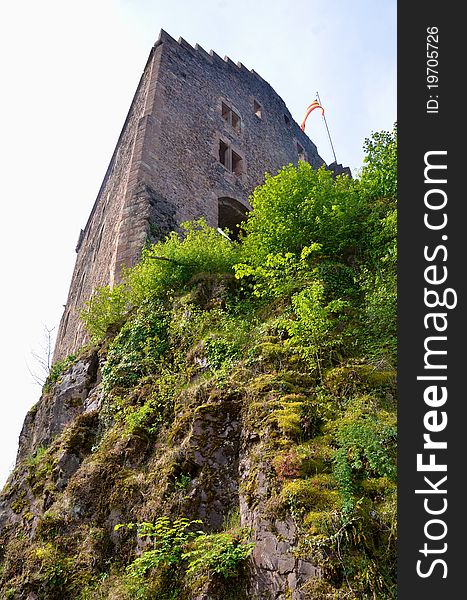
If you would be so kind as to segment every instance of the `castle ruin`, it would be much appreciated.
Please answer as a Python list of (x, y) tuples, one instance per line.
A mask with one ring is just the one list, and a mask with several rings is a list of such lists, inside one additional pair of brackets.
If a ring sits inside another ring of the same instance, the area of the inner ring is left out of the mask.
[(97, 287), (117, 284), (123, 266), (133, 266), (147, 241), (158, 241), (184, 221), (204, 217), (209, 225), (233, 230), (251, 208), (247, 200), (254, 188), (263, 182), (265, 171), (274, 174), (284, 165), (306, 159), (315, 169), (324, 164), (315, 145), (300, 129), (281, 98), (258, 74), (213, 52), (208, 53), (198, 45), (193, 47), (181, 38), (177, 41), (163, 30), (151, 51), (99, 192), (85, 228), (81, 231), (76, 249), (77, 257), (67, 301), (56, 341), (54, 360), (62, 359), (88, 341), (79, 316), (81, 308)]

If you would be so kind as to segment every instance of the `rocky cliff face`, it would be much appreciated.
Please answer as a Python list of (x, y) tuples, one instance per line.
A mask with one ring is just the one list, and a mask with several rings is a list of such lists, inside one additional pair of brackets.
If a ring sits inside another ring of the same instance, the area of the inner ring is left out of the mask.
[[(369, 560), (368, 539), (374, 549), (394, 538), (384, 521), (391, 515), (387, 478), (371, 479), (365, 507), (364, 531), (356, 516), (344, 523), (338, 514), (342, 504), (332, 475), (335, 452), (330, 435), (319, 434), (316, 416), (305, 410), (316, 392), (316, 382), (290, 354), (278, 337), (264, 335), (247, 367), (242, 359), (227, 370), (213, 369), (214, 357), (207, 350), (216, 338), (209, 336), (188, 349), (185, 375), (159, 364), (152, 374), (130, 378), (131, 385), (116, 377), (109, 392), (109, 366), (113, 360), (107, 344), (84, 351), (46, 390), (27, 416), (21, 434), (17, 465), (2, 493), (0, 503), (1, 598), (26, 599), (147, 598), (209, 600), (287, 600), (371, 598), (345, 586), (345, 569), (340, 553), (344, 553), (351, 569), (357, 560)], [(203, 529), (193, 552), (174, 565), (167, 558), (137, 572), (130, 567), (142, 559), (148, 560), (159, 547), (151, 536), (138, 535), (132, 523), (160, 524), (165, 517), (169, 524), (185, 518), (188, 531)], [(322, 382), (335, 401), (360, 389), (393, 402), (394, 373), (356, 364), (330, 369)], [(188, 320), (195, 317), (183, 301), (174, 310)], [(193, 569), (187, 573), (187, 557), (194, 557)], [(209, 293), (202, 302), (211, 302)]]
[(83, 412), (86, 412), (95, 408), (93, 395), (92, 393), (96, 387), (98, 370), (98, 359), (97, 354), (93, 354), (88, 358), (77, 362), (71, 366), (68, 372), (64, 373), (54, 388), (52, 393), (45, 393), (35, 407), (29, 411), (25, 419), (19, 441), (19, 447), (17, 457), (17, 462), (21, 462), (33, 454), (38, 448), (48, 446), (52, 440), (63, 432), (64, 428)]
[[(109, 567), (114, 563), (124, 563), (132, 552), (141, 552), (145, 544), (113, 530), (118, 523), (149, 521), (162, 514), (179, 515), (202, 520), (204, 529), (209, 532), (221, 531), (229, 515), (237, 515), (238, 525), (247, 529), (254, 544), (253, 553), (233, 580), (212, 576), (183, 590), (184, 597), (201, 599), (220, 598), (302, 599), (300, 588), (308, 579), (320, 577), (320, 570), (310, 561), (296, 555), (299, 533), (291, 515), (274, 511), (270, 505), (275, 476), (271, 463), (274, 437), (280, 436), (280, 431), (268, 432), (269, 424), (265, 428), (263, 409), (297, 385), (263, 373), (252, 379), (244, 373), (237, 373), (237, 385), (220, 387), (201, 372), (178, 393), (173, 410), (164, 423), (152, 429), (140, 422), (131, 431), (117, 428), (118, 419), (102, 391), (99, 351), (92, 350), (77, 360), (41, 398), (27, 416), (21, 433), (17, 466), (2, 493), (0, 507), (0, 529), (3, 569), (2, 598), (80, 598), (86, 583), (103, 579), (99, 597), (120, 598), (118, 578)], [(140, 407), (155, 393), (161, 394), (160, 385), (147, 380), (133, 391), (132, 403)], [(249, 408), (254, 398), (257, 403), (255, 417)]]

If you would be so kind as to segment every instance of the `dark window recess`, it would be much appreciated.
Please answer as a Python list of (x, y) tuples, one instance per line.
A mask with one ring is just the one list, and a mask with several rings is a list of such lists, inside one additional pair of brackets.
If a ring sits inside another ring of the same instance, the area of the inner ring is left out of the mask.
[(240, 155), (233, 151), (229, 145), (222, 140), (219, 140), (219, 160), (222, 165), (228, 170), (232, 172), (237, 175), (240, 175), (243, 171), (243, 159)]
[(221, 113), (223, 118), (228, 124), (232, 126), (235, 131), (239, 132), (241, 127), (241, 118), (236, 112), (223, 102), (222, 103), (222, 109)]
[(99, 233), (97, 237), (97, 241), (94, 253), (94, 256), (96, 256), (99, 251), (102, 240), (104, 228), (104, 225), (102, 225), (100, 229)]
[(291, 126), (290, 120), (287, 115), (284, 115), (284, 120), (287, 127), (290, 128)]
[(64, 322), (63, 326), (63, 330), (62, 335), (65, 335), (67, 329), (69, 317), (69, 312), (67, 312)]
[(306, 161), (306, 154), (304, 149), (297, 141), (297, 149), (299, 161), (300, 160)]
[(254, 99), (254, 103), (253, 107), (254, 113), (257, 117), (261, 119), (262, 117), (262, 109), (260, 104), (255, 100)]

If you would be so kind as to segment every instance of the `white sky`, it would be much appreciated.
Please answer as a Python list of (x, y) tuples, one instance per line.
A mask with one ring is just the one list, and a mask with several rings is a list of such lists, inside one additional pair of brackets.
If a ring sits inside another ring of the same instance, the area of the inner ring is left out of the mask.
[[(14, 464), (18, 437), (25, 414), (40, 396), (40, 387), (34, 383), (28, 369), (38, 370), (31, 352), (40, 352), (44, 326), (57, 327), (65, 303), (75, 259), (75, 245), (93, 204), (149, 52), (162, 27), (175, 38), (181, 37), (256, 70), (281, 95), (296, 121), (300, 122), (307, 105), (320, 93), (339, 162), (356, 170), (362, 166), (362, 142), (373, 131), (391, 129), (396, 117), (396, 0), (336, 0), (330, 4), (315, 0), (216, 0), (192, 1), (143, 0), (25, 0), (0, 4), (0, 113), (1, 217), (0, 254), (2, 261), (0, 304), (1, 325), (0, 364), (0, 486)], [(315, 111), (308, 119), (306, 131), (327, 163), (334, 160), (320, 115)]]

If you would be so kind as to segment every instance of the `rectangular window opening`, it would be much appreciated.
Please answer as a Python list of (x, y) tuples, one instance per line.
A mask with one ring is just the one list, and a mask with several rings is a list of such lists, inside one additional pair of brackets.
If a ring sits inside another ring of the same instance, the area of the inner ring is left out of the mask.
[(232, 150), (228, 143), (224, 142), (223, 140), (219, 140), (219, 160), (222, 165), (229, 171), (237, 175), (241, 175), (244, 171), (244, 167), (243, 158), (239, 154)]
[(254, 113), (257, 117), (261, 119), (262, 117), (262, 111), (261, 106), (255, 99), (254, 101)]

